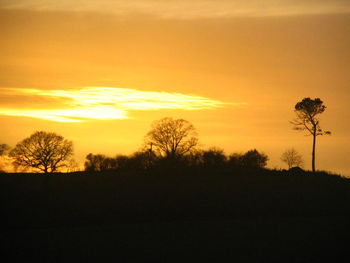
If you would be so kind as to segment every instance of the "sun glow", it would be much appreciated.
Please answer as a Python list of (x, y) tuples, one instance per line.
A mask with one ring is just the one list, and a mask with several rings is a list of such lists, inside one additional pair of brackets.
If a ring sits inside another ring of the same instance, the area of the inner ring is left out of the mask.
[(124, 119), (130, 118), (127, 112), (141, 110), (145, 111), (166, 109), (183, 110), (202, 110), (223, 107), (226, 103), (200, 96), (175, 93), (148, 91), (140, 91), (133, 89), (116, 88), (106, 87), (88, 87), (78, 90), (48, 90), (26, 89), (7, 89), (2, 91), (7, 93), (11, 92), (13, 96), (19, 95), (24, 96), (61, 99), (62, 107), (54, 109), (22, 109), (0, 108), (0, 115), (31, 117), (60, 122), (80, 122), (92, 119), (101, 120)]

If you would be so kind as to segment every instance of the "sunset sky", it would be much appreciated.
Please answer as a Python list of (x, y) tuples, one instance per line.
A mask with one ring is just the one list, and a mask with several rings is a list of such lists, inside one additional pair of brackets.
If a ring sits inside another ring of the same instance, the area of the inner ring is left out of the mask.
[(290, 122), (295, 117), (294, 104), (306, 97), (321, 98), (328, 109), (320, 116), (322, 128), (332, 131), (332, 136), (318, 136), (316, 168), (350, 176), (350, 0), (132, 0), (0, 0), (0, 121), (1, 125), (0, 142), (11, 146), (38, 130), (53, 131), (74, 142), (75, 158), (81, 165), (88, 153), (100, 153), (112, 156), (119, 154), (130, 154), (140, 149), (152, 122), (165, 117), (184, 118), (197, 127), (201, 148), (216, 146), (224, 149), (226, 153), (244, 152), (253, 148), (266, 153), (270, 157), (268, 168), (287, 168), (279, 159), (284, 150), (293, 147), (304, 156), (306, 170), (311, 168), (311, 154), (312, 138), (292, 129)]

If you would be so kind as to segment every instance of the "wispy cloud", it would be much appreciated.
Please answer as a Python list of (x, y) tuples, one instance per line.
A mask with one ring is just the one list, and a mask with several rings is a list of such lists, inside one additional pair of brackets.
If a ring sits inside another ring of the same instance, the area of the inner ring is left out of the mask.
[(243, 16), (281, 16), (296, 15), (319, 14), (344, 13), (350, 13), (350, 4), (348, 0), (246, 0), (134, 0), (130, 1), (120, 0), (62, 0), (58, 1), (26, 0), (1, 0), (0, 7), (14, 9), (23, 9), (61, 11), (101, 12), (108, 13), (121, 14), (138, 13), (149, 14), (164, 18), (182, 18), (186, 19), (197, 18), (220, 17)]
[(22, 98), (26, 96), (53, 99), (51, 98), (59, 99), (62, 103), (61, 107), (57, 108), (53, 108), (48, 105), (46, 109), (44, 104), (39, 108), (34, 104), (27, 108), (19, 108), (15, 106), (22, 101), (18, 101), (11, 107), (0, 107), (0, 115), (32, 117), (54, 121), (65, 122), (81, 122), (91, 119), (100, 120), (123, 119), (129, 118), (128, 112), (133, 111), (145, 111), (169, 109), (172, 110), (199, 110), (212, 109), (222, 107), (226, 104), (235, 104), (233, 103), (227, 103), (196, 95), (188, 95), (177, 93), (146, 91), (140, 91), (133, 89), (116, 88), (106, 87), (88, 87), (77, 90), (48, 90), (26, 89), (0, 89), (0, 93), (7, 94), (11, 92), (14, 99), (17, 95)]

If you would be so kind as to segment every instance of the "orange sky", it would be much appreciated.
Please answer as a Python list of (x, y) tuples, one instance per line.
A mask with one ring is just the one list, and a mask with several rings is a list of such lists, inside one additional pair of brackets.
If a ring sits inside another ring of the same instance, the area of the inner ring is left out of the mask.
[(317, 168), (350, 175), (350, 127), (349, 90), (350, 48), (350, 7), (347, 1), (336, 0), (280, 1), (248, 1), (212, 0), (168, 1), (143, 0), (133, 1), (4, 1), (0, 1), (0, 117), (1, 127), (0, 142), (12, 145), (37, 130), (54, 131), (73, 141), (75, 145), (75, 157), (81, 163), (89, 152), (106, 154), (131, 153), (139, 149), (153, 121), (167, 116), (189, 120), (197, 128), (202, 147), (218, 146), (225, 149), (226, 153), (241, 152), (256, 148), (270, 156), (269, 167), (286, 167), (278, 158), (285, 149), (293, 147), (305, 157), (305, 168), (310, 169), (311, 138), (292, 130), (289, 121), (294, 118), (294, 104), (305, 97), (320, 97), (328, 107), (321, 117), (321, 127), (333, 132), (333, 136), (319, 137), (317, 148)]

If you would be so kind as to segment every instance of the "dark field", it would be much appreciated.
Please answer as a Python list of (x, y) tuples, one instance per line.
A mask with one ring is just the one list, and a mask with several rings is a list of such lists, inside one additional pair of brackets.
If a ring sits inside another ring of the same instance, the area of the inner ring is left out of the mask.
[(148, 259), (164, 262), (192, 261), (281, 262), (348, 262), (349, 241), (350, 197), (350, 180), (328, 175), (310, 176), (289, 176), (275, 172), (241, 176), (214, 174), (210, 176), (191, 175), (109, 174), (79, 174), (46, 176), (40, 175), (20, 175), (16, 174), (0, 176), (1, 194), (2, 230), (5, 243), (3, 256), (10, 258), (9, 262), (21, 261), (52, 262), (142, 262)]

